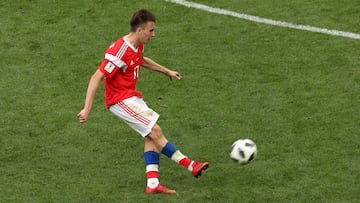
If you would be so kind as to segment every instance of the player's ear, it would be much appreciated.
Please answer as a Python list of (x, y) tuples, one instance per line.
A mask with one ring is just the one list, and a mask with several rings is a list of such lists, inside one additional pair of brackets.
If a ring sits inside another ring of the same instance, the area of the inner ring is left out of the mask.
[(144, 26), (140, 26), (136, 28), (136, 33), (141, 33), (144, 28), (142, 27)]

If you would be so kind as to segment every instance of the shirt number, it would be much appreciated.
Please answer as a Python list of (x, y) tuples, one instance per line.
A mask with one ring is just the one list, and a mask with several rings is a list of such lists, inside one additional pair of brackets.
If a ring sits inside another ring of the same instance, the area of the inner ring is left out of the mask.
[(137, 79), (139, 76), (140, 66), (139, 65), (135, 67), (134, 70), (134, 79)]

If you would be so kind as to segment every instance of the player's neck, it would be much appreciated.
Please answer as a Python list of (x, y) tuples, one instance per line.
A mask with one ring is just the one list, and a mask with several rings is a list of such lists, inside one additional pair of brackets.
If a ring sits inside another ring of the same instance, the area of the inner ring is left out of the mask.
[(127, 41), (136, 48), (139, 46), (140, 42), (138, 42), (137, 37), (134, 33), (129, 33), (129, 34), (125, 36)]

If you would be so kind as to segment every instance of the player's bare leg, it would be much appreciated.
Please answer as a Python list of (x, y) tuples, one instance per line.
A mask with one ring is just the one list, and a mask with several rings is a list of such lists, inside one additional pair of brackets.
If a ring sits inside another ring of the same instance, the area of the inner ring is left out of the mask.
[(160, 152), (164, 146), (165, 146), (168, 141), (163, 134), (162, 130), (159, 125), (155, 124), (152, 129), (152, 130), (149, 135), (145, 137), (145, 151), (149, 151), (152, 150), (158, 152)]

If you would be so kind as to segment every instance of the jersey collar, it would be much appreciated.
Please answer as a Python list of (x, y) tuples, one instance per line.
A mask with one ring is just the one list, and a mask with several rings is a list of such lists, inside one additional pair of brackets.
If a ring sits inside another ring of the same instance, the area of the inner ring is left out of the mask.
[(138, 48), (134, 46), (127, 40), (127, 36), (124, 37), (124, 42), (132, 49), (133, 49), (134, 52), (137, 52), (138, 50)]

